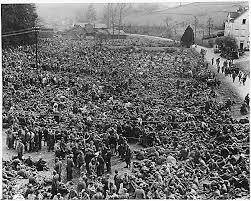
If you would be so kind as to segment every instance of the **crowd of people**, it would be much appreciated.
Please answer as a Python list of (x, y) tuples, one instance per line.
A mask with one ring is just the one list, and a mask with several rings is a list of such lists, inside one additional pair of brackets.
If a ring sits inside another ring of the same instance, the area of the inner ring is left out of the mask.
[[(237, 65), (233, 64), (233, 61), (230, 60), (230, 61), (227, 60), (223, 61), (223, 65), (221, 67), (220, 64), (220, 58), (218, 58), (215, 60), (217, 69), (217, 73), (222, 73), (226, 76), (230, 76), (232, 78), (233, 82), (234, 83), (237, 78), (240, 85), (241, 83), (244, 87), (249, 74), (246, 72), (241, 71)], [(249, 94), (247, 94), (240, 109), (240, 113), (243, 115), (244, 115), (248, 114), (249, 110)], [(214, 65), (214, 58), (212, 58), (212, 65)]]
[(153, 38), (151, 39), (147, 38), (147, 39), (141, 36), (136, 36), (132, 35), (128, 38), (124, 39), (120, 39), (108, 40), (103, 43), (107, 45), (118, 46), (132, 46), (149, 47), (173, 47), (176, 43), (172, 40), (161, 40)]
[[(200, 199), (226, 199), (249, 196), (249, 126), (247, 118), (238, 121), (231, 117), (231, 104), (218, 102), (215, 91), (219, 85), (208, 85), (208, 79), (218, 83), (217, 78), (209, 69), (202, 56), (192, 49), (176, 48), (175, 52), (165, 52), (131, 51), (127, 49), (112, 50), (98, 45), (93, 46), (86, 42), (55, 37), (41, 41), (39, 45), (38, 65), (34, 64), (34, 47), (26, 46), (3, 50), (3, 125), (8, 149), (17, 149), (17, 155), (11, 160), (3, 161), (3, 199), (19, 198), (32, 199)], [(39, 152), (45, 149), (53, 155), (53, 166), (47, 165), (52, 162), (42, 158), (36, 161), (24, 153)], [(112, 163), (117, 157), (124, 166), (120, 171), (112, 169)], [(16, 178), (28, 179), (28, 183), (17, 189)], [(129, 143), (137, 143), (145, 147), (139, 150), (132, 150)], [(41, 172), (45, 172), (46, 176), (42, 179)]]
[[(246, 72), (242, 72), (234, 63), (233, 65), (233, 61), (229, 61), (227, 60), (223, 61), (223, 65), (221, 67), (220, 64), (220, 58), (217, 58), (215, 61), (216, 62), (217, 72), (220, 73), (220, 72), (224, 74), (225, 76), (229, 76), (233, 78), (233, 84), (237, 78), (239, 82), (239, 83), (244, 85), (245, 87), (245, 83), (246, 81), (248, 76), (249, 76)], [(212, 60), (212, 65), (214, 65), (214, 59), (213, 57)]]

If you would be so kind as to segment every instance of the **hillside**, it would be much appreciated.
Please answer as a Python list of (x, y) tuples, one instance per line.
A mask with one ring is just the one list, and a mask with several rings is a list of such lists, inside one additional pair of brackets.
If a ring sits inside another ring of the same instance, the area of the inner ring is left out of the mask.
[(160, 25), (164, 26), (165, 24), (164, 18), (168, 17), (172, 19), (170, 19), (170, 24), (177, 26), (182, 26), (183, 27), (194, 22), (194, 18), (193, 15), (197, 16), (201, 27), (206, 24), (209, 17), (212, 17), (214, 26), (217, 27), (221, 26), (226, 19), (227, 15), (227, 12), (231, 11), (235, 11), (239, 6), (248, 6), (248, 1), (244, 2), (200, 2), (188, 4), (181, 6), (167, 9), (159, 10), (154, 12), (148, 13), (137, 13), (131, 14), (125, 17), (124, 22), (125, 24), (140, 25)]

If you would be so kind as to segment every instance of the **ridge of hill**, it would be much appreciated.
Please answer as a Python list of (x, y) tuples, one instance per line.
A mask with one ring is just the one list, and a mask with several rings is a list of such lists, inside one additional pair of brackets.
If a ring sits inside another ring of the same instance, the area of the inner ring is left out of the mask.
[(124, 18), (124, 23), (134, 25), (147, 25), (151, 26), (154, 25), (158, 25), (165, 26), (165, 18), (168, 17), (171, 24), (178, 26), (186, 26), (189, 24), (193, 24), (194, 20), (193, 15), (197, 17), (199, 21), (199, 25), (206, 26), (206, 23), (209, 17), (211, 17), (213, 21), (213, 25), (216, 27), (222, 26), (227, 17), (228, 12), (235, 11), (237, 10), (239, 6), (248, 6), (248, 1), (243, 2), (196, 2), (188, 4), (181, 6), (159, 10), (147, 13), (138, 12), (130, 14)]

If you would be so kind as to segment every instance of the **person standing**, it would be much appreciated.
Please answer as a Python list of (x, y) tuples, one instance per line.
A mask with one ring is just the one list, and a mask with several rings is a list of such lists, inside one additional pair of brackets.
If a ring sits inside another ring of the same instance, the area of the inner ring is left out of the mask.
[(77, 168), (81, 168), (84, 163), (84, 154), (82, 150), (81, 149), (78, 153), (77, 158), (77, 162), (76, 166)]
[(12, 130), (9, 128), (6, 132), (7, 136), (6, 140), (6, 144), (9, 150), (10, 148), (11, 150), (11, 140)]
[(212, 66), (214, 63), (214, 58), (212, 58)]
[(49, 132), (47, 128), (44, 128), (43, 130), (44, 144), (45, 147), (45, 143), (48, 147), (48, 134)]
[(129, 145), (126, 145), (126, 150), (125, 157), (126, 167), (124, 168), (130, 168), (131, 166), (131, 159), (132, 155)]
[(72, 176), (74, 164), (72, 159), (72, 155), (69, 155), (67, 161), (66, 171), (67, 173), (67, 181), (71, 181), (73, 178), (73, 174)]
[(247, 76), (244, 72), (243, 79), (242, 77), (243, 86), (245, 86), (246, 78), (247, 80)]
[(116, 193), (118, 193), (121, 181), (121, 179), (120, 179), (118, 174), (118, 170), (115, 170), (114, 181), (114, 183), (116, 187), (117, 188)]
[(42, 146), (42, 144), (43, 132), (41, 127), (39, 127), (38, 134), (38, 150), (41, 150)]
[(50, 130), (48, 134), (48, 143), (47, 141), (48, 147), (48, 151), (49, 153), (52, 149), (52, 152), (54, 150), (55, 140), (55, 133)]
[(97, 168), (97, 175), (98, 177), (103, 175), (104, 173), (104, 160), (102, 156), (100, 154), (97, 158), (98, 163)]
[(140, 187), (139, 185), (135, 191), (134, 196), (134, 197), (137, 201), (138, 200), (146, 199), (145, 191), (143, 189), (143, 185), (141, 182)]
[(217, 58), (216, 61), (217, 68), (218, 67), (220, 66), (220, 58)]
[(17, 147), (18, 154), (18, 158), (21, 160), (23, 160), (22, 157), (23, 159), (23, 155), (24, 153), (25, 147), (21, 140), (19, 139)]
[(58, 188), (59, 176), (55, 170), (53, 172), (52, 182), (51, 195), (51, 199), (56, 195), (57, 195)]
[(235, 81), (235, 79), (237, 75), (235, 71), (232, 73), (233, 84)]
[(55, 160), (55, 164), (54, 169), (57, 173), (59, 176), (59, 181), (61, 181), (62, 166), (62, 162), (59, 160), (60, 159), (56, 157)]
[(25, 151), (29, 151), (30, 149), (30, 137), (31, 135), (29, 130), (28, 129), (27, 127), (25, 133), (25, 138), (23, 139), (23, 143), (25, 146)]
[(35, 147), (35, 151), (38, 152), (39, 148), (39, 142), (41, 145), (41, 140), (39, 138), (39, 133), (37, 132), (39, 132), (37, 128), (35, 131), (34, 141)]
[(241, 83), (241, 79), (242, 81), (241, 77), (242, 79), (242, 72), (240, 70), (238, 75), (239, 81), (240, 85)]
[(222, 73), (224, 73), (226, 68), (225, 63), (224, 61), (223, 64), (221, 71), (222, 69)]
[(220, 65), (217, 65), (217, 73), (220, 73)]
[(249, 107), (250, 98), (249, 97), (249, 93), (248, 93), (245, 98), (245, 102)]
[(110, 149), (108, 149), (105, 156), (105, 160), (107, 172), (111, 172), (111, 160), (112, 154)]

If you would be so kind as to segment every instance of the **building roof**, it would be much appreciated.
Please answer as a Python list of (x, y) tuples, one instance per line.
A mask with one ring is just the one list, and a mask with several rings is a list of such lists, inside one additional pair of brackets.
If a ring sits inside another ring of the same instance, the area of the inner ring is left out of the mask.
[(244, 10), (240, 12), (229, 12), (230, 21), (232, 22), (246, 12), (248, 12), (248, 10)]
[(93, 26), (94, 28), (99, 29), (106, 29), (107, 27), (107, 25), (99, 23), (87, 23), (89, 22), (83, 23), (78, 22), (73, 25), (78, 25), (84, 28), (85, 26), (89, 24)]
[(108, 31), (104, 30), (97, 30), (97, 32), (95, 33), (102, 35), (108, 35)]
[(118, 34), (122, 35), (126, 35), (126, 33), (122, 30), (121, 29), (119, 33), (119, 30), (114, 29), (114, 32), (113, 30), (113, 29), (108, 29), (108, 33), (112, 35), (113, 35), (113, 32), (115, 36), (116, 35), (120, 35)]
[(237, 18), (240, 14), (241, 13), (235, 12), (230, 12), (229, 14), (231, 19), (233, 19)]

